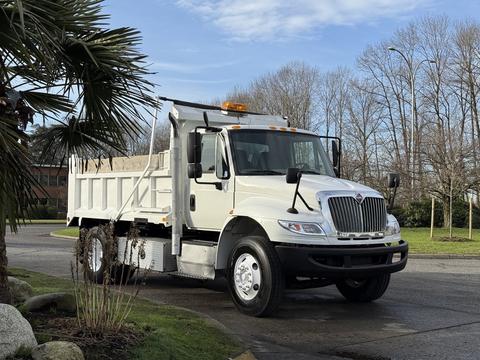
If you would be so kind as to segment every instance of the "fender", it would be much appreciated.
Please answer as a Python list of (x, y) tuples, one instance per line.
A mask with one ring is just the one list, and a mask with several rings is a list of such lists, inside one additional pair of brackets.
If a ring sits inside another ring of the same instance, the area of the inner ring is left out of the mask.
[[(231, 215), (226, 219), (218, 241), (215, 265), (215, 270), (221, 270), (226, 268), (229, 254), (237, 241), (244, 236), (253, 235), (259, 235), (268, 239), (273, 242), (278, 242), (299, 243), (298, 238), (292, 235), (292, 233), (284, 229), (278, 224), (278, 220), (292, 220), (308, 222), (318, 221), (324, 217), (318, 210), (310, 211), (303, 206), (303, 204), (298, 206), (299, 214), (291, 214), (286, 211), (291, 204), (283, 199), (275, 199), (259, 196), (254, 196), (246, 199), (237, 204)], [(314, 240), (305, 238), (305, 241), (300, 241), (303, 243), (318, 243), (318, 240)]]

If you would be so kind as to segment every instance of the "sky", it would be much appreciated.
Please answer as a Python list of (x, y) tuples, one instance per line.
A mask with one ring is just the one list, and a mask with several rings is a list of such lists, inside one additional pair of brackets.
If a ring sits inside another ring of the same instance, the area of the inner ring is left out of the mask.
[[(288, 62), (300, 61), (324, 71), (332, 70), (339, 66), (355, 67), (356, 58), (366, 46), (391, 37), (395, 30), (420, 17), (434, 15), (448, 15), (453, 21), (468, 19), (480, 20), (480, 0), (240, 0), (106, 0), (103, 11), (111, 15), (110, 23), (112, 27), (127, 26), (138, 28), (144, 37), (141, 51), (149, 57), (149, 69), (154, 73), (149, 79), (158, 85), (155, 90), (158, 95), (190, 101), (209, 102), (213, 99), (222, 97), (235, 86), (245, 86), (258, 76), (275, 71)], [(168, 107), (161, 112), (161, 117), (165, 119)]]

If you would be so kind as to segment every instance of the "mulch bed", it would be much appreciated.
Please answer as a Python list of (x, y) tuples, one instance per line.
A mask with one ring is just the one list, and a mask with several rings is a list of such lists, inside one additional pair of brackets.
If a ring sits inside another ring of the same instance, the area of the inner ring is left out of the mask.
[(129, 349), (138, 344), (145, 338), (146, 332), (132, 326), (126, 326), (120, 331), (95, 336), (95, 335), (85, 333), (79, 326), (76, 317), (69, 315), (50, 312), (52, 313), (30, 313), (25, 316), (32, 326), (39, 343), (58, 340), (74, 342), (81, 348), (86, 359), (108, 359), (125, 360), (130, 358), (129, 353)]
[(442, 236), (440, 237), (433, 237), (434, 242), (435, 241), (446, 242), (472, 242), (475, 240), (467, 238), (463, 237), (453, 236), (451, 238), (448, 236)]

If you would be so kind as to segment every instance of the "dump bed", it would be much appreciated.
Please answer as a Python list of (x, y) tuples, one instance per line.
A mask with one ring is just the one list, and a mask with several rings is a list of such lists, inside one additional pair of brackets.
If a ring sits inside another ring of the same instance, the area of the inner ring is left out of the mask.
[(158, 154), (153, 154), (146, 176), (142, 178), (135, 191), (133, 190), (137, 181), (141, 178), (148, 163), (148, 155), (125, 157), (120, 157), (109, 159), (84, 160), (74, 157), (70, 158), (69, 171), (69, 185), (68, 222), (75, 218), (81, 218), (116, 219), (122, 206), (125, 206), (119, 219), (130, 221), (141, 219), (150, 223), (159, 224), (170, 226), (171, 218), (171, 190), (170, 151), (165, 151)]

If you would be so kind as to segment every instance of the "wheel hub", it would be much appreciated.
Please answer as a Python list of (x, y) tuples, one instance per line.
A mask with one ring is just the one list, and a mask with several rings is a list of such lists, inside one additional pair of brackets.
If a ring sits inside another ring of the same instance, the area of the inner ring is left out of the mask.
[(234, 280), (235, 290), (238, 296), (245, 300), (252, 300), (258, 293), (261, 283), (261, 271), (256, 258), (252, 254), (246, 253), (239, 256), (235, 263), (234, 270)]
[(92, 272), (96, 272), (100, 270), (102, 262), (103, 254), (103, 250), (102, 245), (99, 239), (95, 238), (91, 239), (91, 248), (89, 249), (88, 262), (89, 268), (90, 268)]

